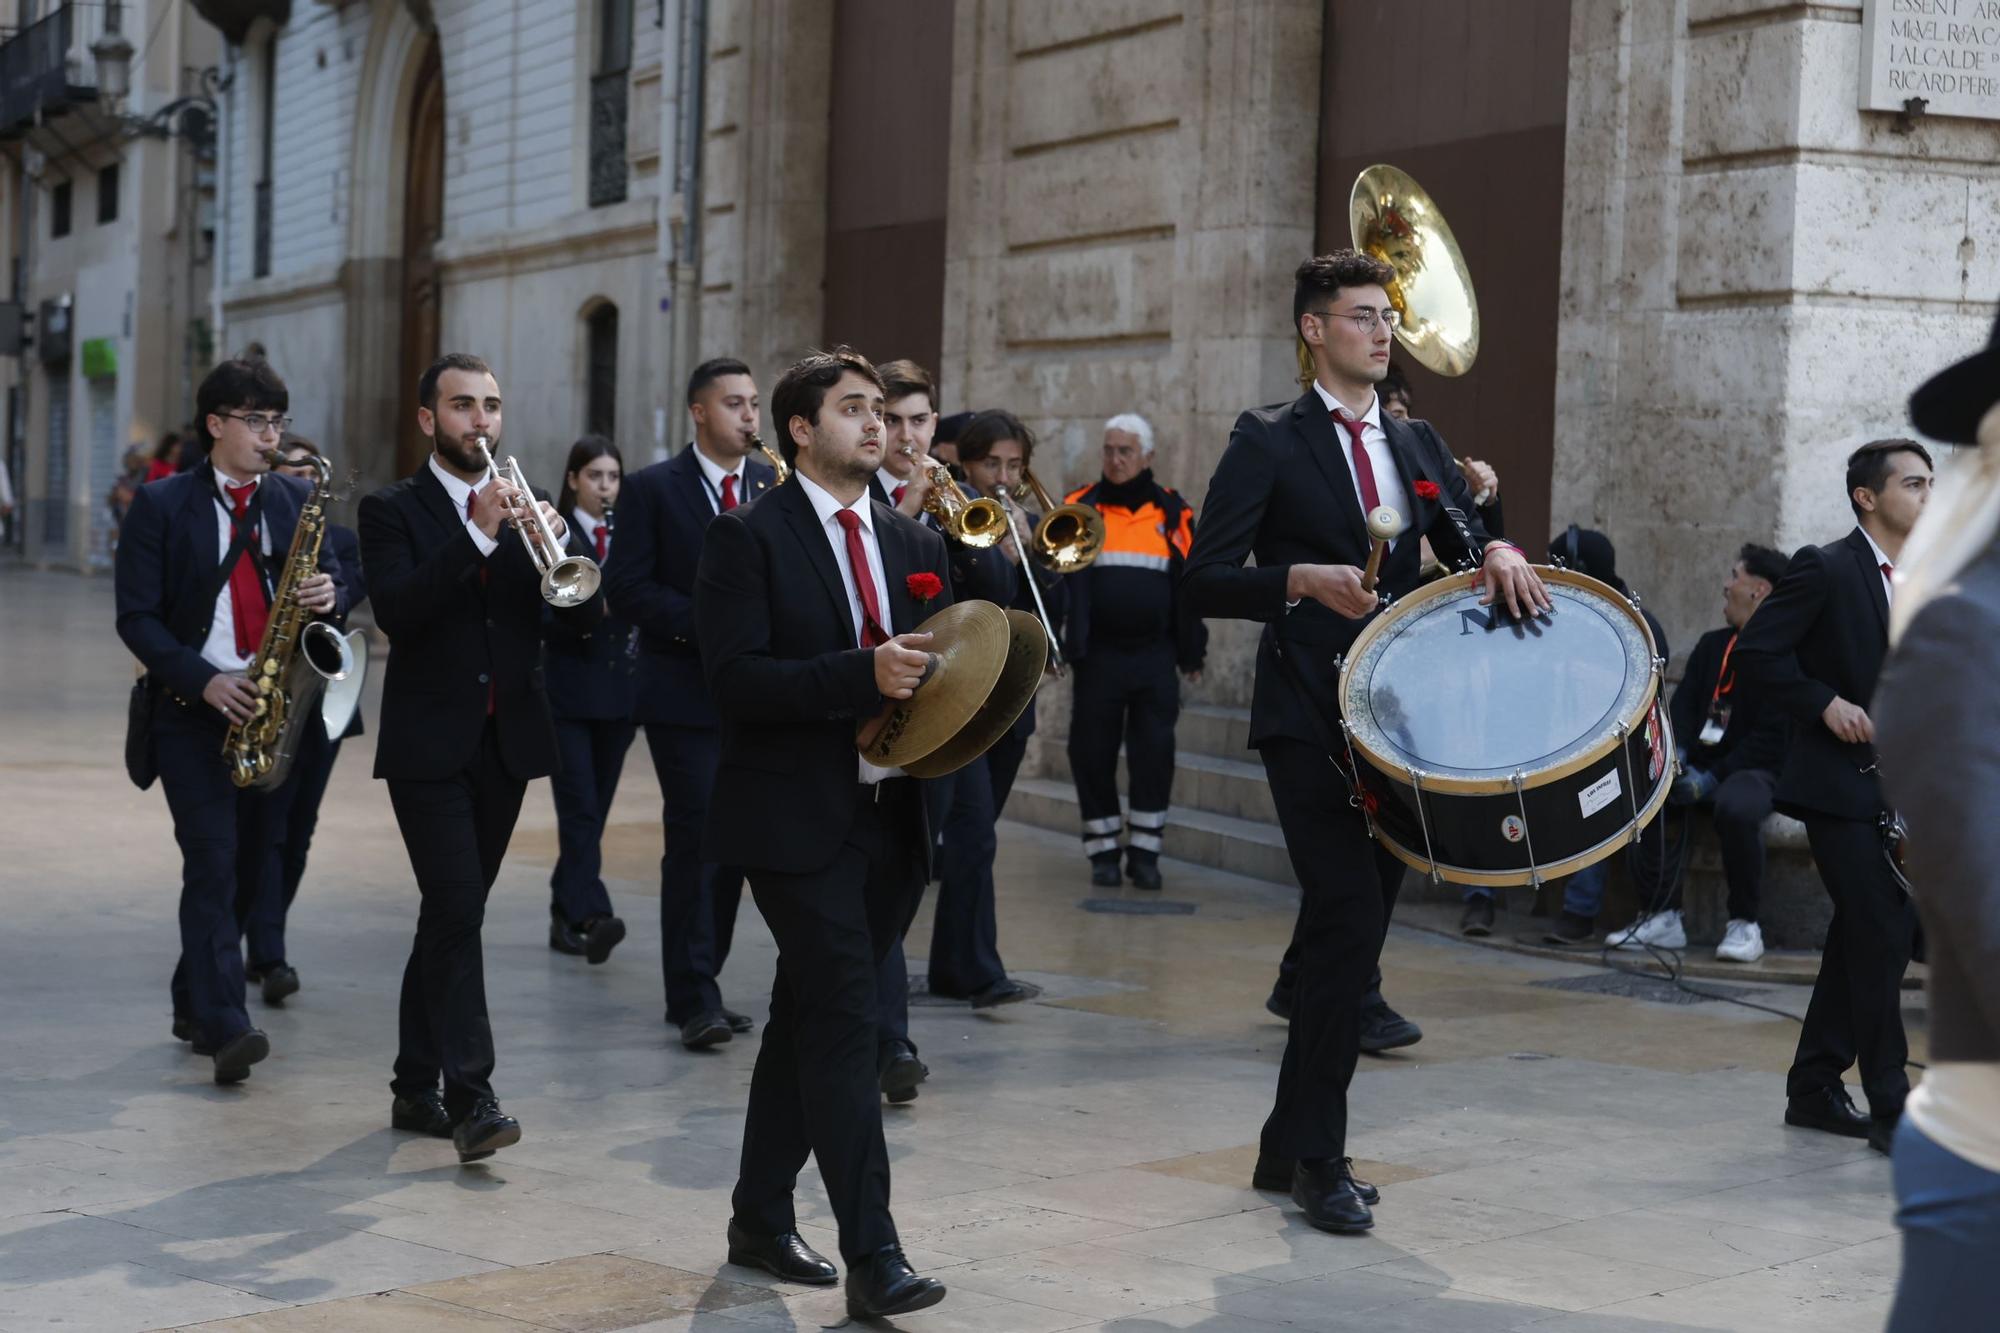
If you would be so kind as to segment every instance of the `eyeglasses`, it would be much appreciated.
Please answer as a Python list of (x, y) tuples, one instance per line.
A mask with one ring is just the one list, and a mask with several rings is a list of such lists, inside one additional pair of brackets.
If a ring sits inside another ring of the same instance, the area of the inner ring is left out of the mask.
[(262, 434), (269, 430), (274, 430), (281, 433), (290, 427), (293, 421), (292, 417), (270, 415), (259, 413), (242, 414), (225, 412), (218, 415), (242, 421), (253, 434)]
[(1378, 320), (1392, 330), (1399, 328), (1401, 321), (1400, 312), (1392, 308), (1378, 312), (1371, 308), (1366, 308), (1352, 313), (1327, 311), (1317, 312), (1306, 312), (1322, 319), (1337, 318), (1351, 320), (1362, 334), (1372, 333), (1377, 327)]

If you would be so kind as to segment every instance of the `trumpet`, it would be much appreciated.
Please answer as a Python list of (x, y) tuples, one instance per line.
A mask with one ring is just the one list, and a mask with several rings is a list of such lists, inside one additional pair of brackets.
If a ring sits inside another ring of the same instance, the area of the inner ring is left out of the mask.
[(1086, 568), (1096, 559), (1105, 541), (1106, 531), (1102, 517), (1094, 507), (1080, 504), (1056, 505), (1030, 468), (1023, 467), (1022, 480), (1014, 489), (1014, 499), (1024, 503), (1031, 498), (1040, 506), (1043, 516), (1036, 525), (1031, 551), (1038, 563), (1056, 573), (1067, 574)]
[(576, 606), (588, 600), (598, 589), (602, 575), (598, 564), (587, 556), (566, 556), (520, 468), (516, 457), (510, 456), (503, 465), (496, 464), (486, 435), (475, 436), (473, 442), (485, 460), (489, 471), (520, 492), (526, 500), (508, 506), (512, 522), (540, 576), (540, 592), (545, 601), (558, 608)]
[(985, 549), (997, 544), (1004, 534), (1007, 516), (999, 502), (990, 498), (968, 499), (944, 465), (928, 458), (918, 460), (914, 447), (905, 445), (898, 451), (924, 468), (931, 487), (924, 501), (924, 509), (934, 516), (944, 531), (961, 544), (974, 549)]
[(763, 455), (776, 474), (776, 484), (782, 485), (789, 477), (791, 470), (782, 457), (780, 453), (766, 444), (760, 435), (753, 433), (750, 438), (752, 446)]

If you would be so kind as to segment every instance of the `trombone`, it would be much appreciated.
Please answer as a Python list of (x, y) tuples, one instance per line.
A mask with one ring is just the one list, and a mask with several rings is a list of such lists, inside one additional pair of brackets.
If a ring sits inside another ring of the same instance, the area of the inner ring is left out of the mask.
[(543, 513), (514, 456), (510, 456), (502, 466), (495, 462), (488, 437), (479, 434), (472, 441), (485, 460), (490, 473), (499, 477), (526, 497), (526, 501), (507, 506), (511, 519), (540, 575), (540, 588), (543, 599), (557, 608), (573, 607), (587, 601), (596, 591), (601, 581), (601, 570), (594, 560), (584, 555), (561, 555), (563, 548)]
[[(1058, 638), (1043, 597), (1035, 571), (1032, 567), (1025, 567), (1021, 570), (1029, 586), (1040, 622), (1048, 639), (1049, 669), (1058, 677), (1063, 676), (1065, 665)], [(1002, 506), (1018, 549), (1025, 558), (1029, 549), (1024, 540), (1014, 499), (1015, 491), (1022, 488), (1009, 488), (1003, 484), (996, 488), (1003, 499)], [(1038, 540), (1041, 528), (1037, 527)]]
[(996, 545), (1003, 535), (1006, 516), (1000, 502), (990, 498), (968, 499), (944, 465), (928, 458), (919, 460), (913, 447), (905, 445), (898, 451), (925, 469), (931, 488), (924, 499), (924, 508), (954, 540), (972, 549), (985, 549)]
[(1106, 531), (1102, 517), (1094, 507), (1080, 504), (1056, 505), (1030, 468), (1024, 466), (1021, 483), (1014, 489), (1016, 498), (1024, 502), (1032, 497), (1039, 505), (1043, 515), (1035, 530), (1032, 554), (1045, 567), (1058, 574), (1074, 573), (1087, 567), (1097, 558), (1105, 541)]

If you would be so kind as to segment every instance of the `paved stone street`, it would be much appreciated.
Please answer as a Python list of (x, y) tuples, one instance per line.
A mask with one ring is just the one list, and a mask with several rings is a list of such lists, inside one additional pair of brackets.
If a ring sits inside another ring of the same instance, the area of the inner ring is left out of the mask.
[[(1721, 1003), (1674, 1005), (1550, 985), (1606, 975), (1590, 965), (1519, 957), (1398, 926), (1384, 956), (1388, 994), (1428, 1035), (1398, 1058), (1366, 1060), (1354, 1088), (1353, 1154), (1385, 1194), (1370, 1237), (1335, 1238), (1304, 1227), (1286, 1201), (1247, 1188), (1284, 1031), (1261, 1007), (1295, 907), (1290, 891), (1168, 862), (1167, 915), (1091, 912), (1073, 839), (1002, 826), (1001, 944), (1012, 969), (1048, 993), (995, 1015), (924, 1005), (912, 1017), (932, 1078), (914, 1104), (888, 1112), (897, 1219), (915, 1265), (950, 1285), (946, 1303), (903, 1324), (913, 1330), (1266, 1333), (1275, 1328), (1612, 1333), (1689, 1329), (1871, 1333), (1881, 1327), (1899, 1265), (1887, 1163), (1860, 1143), (1782, 1127), (1782, 1075), (1797, 1029), (1791, 1021)], [(256, 1330), (807, 1329), (842, 1319), (840, 1295), (794, 1288), (720, 1262), (754, 1037), (693, 1056), (663, 1026), (652, 886), (659, 849), (657, 791), (642, 744), (631, 753), (607, 851), (607, 880), (634, 934), (603, 968), (549, 952), (543, 929), (555, 832), (546, 783), (532, 789), (484, 928), (501, 1097), (526, 1137), (491, 1161), (461, 1169), (447, 1144), (387, 1128), (397, 983), (415, 918), (415, 894), (367, 739), (349, 745), (334, 778), (290, 939), (305, 988), (281, 1010), (259, 1010), (275, 1051), (244, 1086), (224, 1090), (167, 1030), (179, 864), (162, 795), (130, 788), (118, 759), (130, 661), (113, 634), (109, 580), (0, 570), (0, 808), (4, 813), (0, 1058), (0, 1331), (207, 1327)], [(761, 1013), (775, 955), (759, 918), (747, 909), (724, 981), (727, 999)], [(799, 1193), (809, 1241), (837, 1253), (824, 1198), (809, 1171)], [(1798, 1013), (1803, 988), (1765, 987), (1753, 997)], [(910, 936), (914, 955), (927, 951), (928, 911)]]

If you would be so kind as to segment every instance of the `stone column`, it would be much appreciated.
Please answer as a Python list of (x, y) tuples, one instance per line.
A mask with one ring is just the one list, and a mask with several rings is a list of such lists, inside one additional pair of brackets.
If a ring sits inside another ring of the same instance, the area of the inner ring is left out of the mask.
[[(952, 145), (942, 377), (947, 409), (1005, 407), (1020, 414), (1042, 438), (1035, 468), (1053, 492), (1097, 477), (1101, 421), (1123, 410), (1147, 414), (1158, 434), (1157, 476), (1198, 502), (1238, 411), (1295, 393), (1288, 334), (1289, 273), (1313, 241), (1321, 6), (1274, 0), (1126, 0), (1078, 6), (1055, 0), (959, 0), (954, 48)], [(1248, 702), (1248, 627), (1214, 625), (1215, 661), (1241, 668), (1212, 674), (1205, 691), (1224, 702)], [(1042, 715), (1066, 714), (1066, 703), (1051, 695)]]
[(821, 340), (825, 259), (827, 130), (831, 77), (832, 6), (820, 0), (740, 0), (709, 8), (701, 203), (701, 284), (698, 350), (687, 363), (731, 354), (748, 361), (767, 391), (779, 371)]
[(1621, 569), (1667, 626), (1677, 654), (1721, 621), (1718, 587), (1741, 543), (1752, 540), (1784, 549), (1836, 539), (1853, 524), (1841, 487), (1845, 455), (1870, 438), (1908, 434), (1906, 396), (1931, 371), (1984, 343), (2000, 281), (2000, 124), (1937, 118), (1898, 134), (1893, 115), (1859, 111), (1860, 3), (1775, 7), (1752, 0), (1573, 0), (1553, 514), (1607, 530), (1618, 544)]

